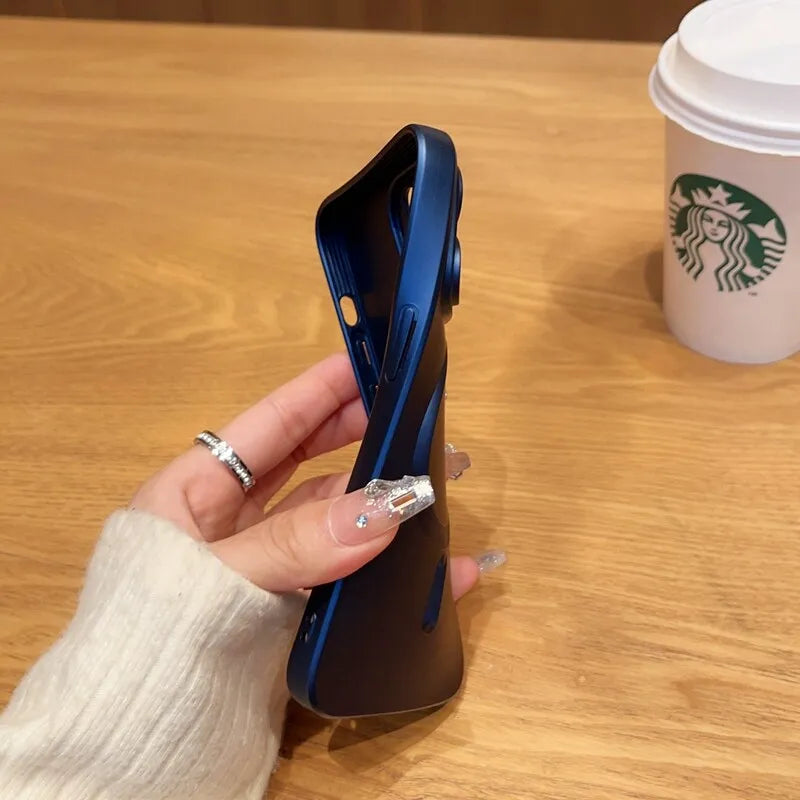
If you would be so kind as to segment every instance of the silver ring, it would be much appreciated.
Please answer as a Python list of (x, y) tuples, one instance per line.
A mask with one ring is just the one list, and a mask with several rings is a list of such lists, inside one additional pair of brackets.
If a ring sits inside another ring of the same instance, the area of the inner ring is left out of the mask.
[(226, 466), (239, 482), (244, 492), (250, 490), (256, 482), (250, 470), (229, 444), (213, 433), (207, 430), (198, 434), (194, 439), (194, 443), (203, 445), (222, 463)]

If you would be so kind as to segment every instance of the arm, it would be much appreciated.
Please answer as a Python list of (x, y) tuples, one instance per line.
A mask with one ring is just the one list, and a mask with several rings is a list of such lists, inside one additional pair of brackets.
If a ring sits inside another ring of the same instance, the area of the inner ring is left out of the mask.
[(205, 547), (171, 523), (142, 512), (116, 512), (107, 523), (90, 564), (77, 612), (65, 633), (25, 677), (0, 720), (0, 797), (18, 800), (186, 798), (225, 800), (237, 798), (261, 798), (276, 760), (287, 696), (284, 678), (285, 660), (305, 598), (300, 593), (277, 595), (263, 591), (225, 566)]

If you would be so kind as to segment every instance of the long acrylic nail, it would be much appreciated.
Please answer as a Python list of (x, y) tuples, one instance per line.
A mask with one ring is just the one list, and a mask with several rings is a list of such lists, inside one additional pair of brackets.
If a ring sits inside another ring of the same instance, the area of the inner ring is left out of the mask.
[(477, 564), (481, 575), (485, 575), (501, 567), (506, 563), (507, 559), (505, 551), (499, 550), (490, 550), (474, 558)]
[(388, 481), (377, 479), (371, 481), (361, 490), (344, 495), (332, 504), (329, 511), (329, 527), (332, 537), (341, 545), (358, 545), (376, 538), (391, 531), (394, 527), (432, 505), (435, 499), (433, 488), (429, 476), (406, 476), (398, 480)]
[(471, 459), (467, 453), (459, 450), (452, 444), (448, 443), (445, 446), (445, 466), (447, 477), (452, 480), (456, 480), (461, 477), (466, 470), (471, 466)]

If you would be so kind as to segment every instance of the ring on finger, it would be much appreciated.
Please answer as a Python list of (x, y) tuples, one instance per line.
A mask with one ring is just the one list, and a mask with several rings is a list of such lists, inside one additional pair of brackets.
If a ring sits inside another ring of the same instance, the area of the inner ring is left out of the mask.
[(200, 444), (206, 447), (214, 457), (224, 464), (239, 482), (245, 493), (254, 487), (256, 481), (251, 471), (229, 444), (211, 431), (205, 430), (198, 434), (194, 439), (194, 444)]

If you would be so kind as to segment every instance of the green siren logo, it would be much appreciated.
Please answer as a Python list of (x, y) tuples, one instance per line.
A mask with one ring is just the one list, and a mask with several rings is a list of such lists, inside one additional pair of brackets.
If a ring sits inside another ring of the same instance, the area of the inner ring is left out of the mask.
[(694, 174), (683, 174), (673, 183), (669, 199), (669, 221), (673, 245), (681, 265), (695, 281), (713, 276), (719, 291), (735, 292), (752, 286), (768, 277), (780, 263), (786, 248), (786, 232), (782, 221), (772, 209), (757, 197), (734, 185), (718, 179)]

